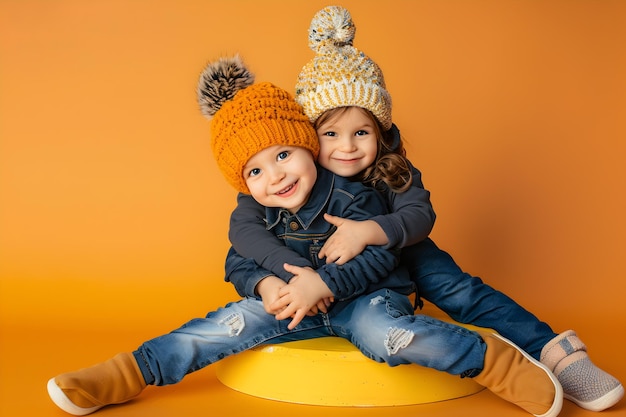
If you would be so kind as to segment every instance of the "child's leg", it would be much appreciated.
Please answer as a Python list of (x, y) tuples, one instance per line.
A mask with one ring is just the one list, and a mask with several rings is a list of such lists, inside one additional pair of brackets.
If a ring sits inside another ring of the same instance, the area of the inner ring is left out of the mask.
[(245, 299), (208, 314), (206, 318), (193, 320), (174, 331), (146, 342), (133, 353), (122, 353), (100, 364), (73, 372), (62, 374), (49, 381), (48, 390), (53, 401), (66, 412), (76, 415), (86, 415), (110, 404), (116, 404), (125, 402), (137, 395), (148, 385), (163, 385), (177, 383), (187, 374), (200, 369), (229, 355), (234, 354), (285, 335), (294, 338), (299, 334), (310, 337), (323, 335), (316, 333), (318, 328), (325, 328), (321, 317), (307, 317), (298, 327), (299, 333), (287, 330), (288, 320), (279, 321), (265, 312), (261, 301)]
[(360, 297), (329, 318), (334, 333), (350, 340), (369, 358), (392, 365), (414, 363), (464, 377), (470, 377), (502, 398), (520, 407), (536, 416), (549, 417), (557, 416), (562, 406), (563, 393), (560, 385), (550, 370), (509, 341), (499, 336), (488, 334), (482, 335), (459, 326), (422, 315), (413, 315), (412, 306), (407, 297), (388, 290), (381, 290), (372, 294)]
[(209, 313), (203, 318), (191, 320), (176, 330), (143, 343), (133, 354), (142, 372), (147, 384), (160, 386), (178, 383), (189, 373), (203, 368), (228, 356), (248, 349), (289, 331), (285, 322), (278, 322), (273, 316), (266, 313), (261, 301), (253, 299), (243, 299)]
[(427, 239), (415, 245), (403, 249), (402, 262), (409, 270), (412, 280), (416, 282), (418, 295), (434, 304), (456, 321), (496, 330), (500, 334), (513, 342), (535, 358), (539, 359), (543, 346), (556, 335), (548, 325), (526, 310), (509, 297), (484, 283), (478, 277), (474, 277), (462, 271), (449, 254), (439, 249), (432, 240)]
[(455, 375), (467, 376), (471, 371), (482, 367), (485, 347), (479, 335), (471, 330), (424, 315), (414, 315), (412, 305), (408, 297), (387, 289), (381, 289), (370, 294), (362, 296), (348, 302), (339, 304), (328, 314), (331, 326), (336, 335), (347, 339), (356, 346), (368, 357), (378, 362), (384, 362), (392, 366), (413, 363)]
[[(624, 390), (618, 380), (597, 367), (589, 359), (584, 348), (558, 348), (559, 345), (567, 345), (571, 331), (556, 335), (548, 325), (526, 310), (506, 295), (485, 284), (481, 280), (462, 271), (449, 254), (439, 249), (429, 238), (419, 244), (403, 249), (403, 262), (409, 269), (412, 279), (417, 282), (419, 296), (431, 302), (448, 314), (456, 321), (493, 329), (553, 370), (563, 387), (566, 397), (582, 407), (594, 411), (600, 411), (614, 405), (622, 398)], [(576, 336), (577, 343), (583, 344)], [(566, 370), (563, 364), (568, 364)]]

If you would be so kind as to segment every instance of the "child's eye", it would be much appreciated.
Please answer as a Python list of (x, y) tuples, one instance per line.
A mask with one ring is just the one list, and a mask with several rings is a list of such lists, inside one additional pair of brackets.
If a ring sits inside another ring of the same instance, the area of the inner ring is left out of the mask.
[(280, 161), (286, 159), (289, 155), (289, 151), (281, 151), (277, 156), (277, 160)]
[(326, 132), (323, 132), (321, 136), (335, 137), (336, 136), (336, 132), (330, 131)]
[(262, 171), (258, 168), (252, 168), (248, 173), (248, 177), (251, 177), (259, 175), (261, 172)]
[(360, 130), (356, 132), (356, 136), (364, 136), (369, 134), (370, 133), (365, 130)]

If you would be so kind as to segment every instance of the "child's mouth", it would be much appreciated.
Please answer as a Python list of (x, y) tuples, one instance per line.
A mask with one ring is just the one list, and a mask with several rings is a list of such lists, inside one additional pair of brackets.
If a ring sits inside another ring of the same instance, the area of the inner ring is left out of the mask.
[(353, 158), (335, 158), (337, 159), (334, 159), (340, 163), (347, 164), (351, 164), (359, 162), (362, 159), (360, 158), (357, 157)]
[(277, 195), (282, 196), (286, 196), (290, 194), (295, 188), (297, 183), (297, 180), (296, 182), (281, 190), (276, 193)]

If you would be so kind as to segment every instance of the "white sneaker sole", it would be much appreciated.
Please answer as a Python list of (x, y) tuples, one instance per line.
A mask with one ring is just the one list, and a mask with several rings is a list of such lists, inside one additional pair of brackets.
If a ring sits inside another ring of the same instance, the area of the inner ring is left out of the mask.
[(588, 402), (582, 402), (567, 394), (563, 394), (565, 398), (573, 402), (582, 408), (588, 410), (597, 412), (602, 411), (615, 405), (624, 395), (624, 389), (622, 385), (620, 385), (615, 388), (603, 396), (595, 400)]
[(65, 394), (58, 386), (53, 378), (48, 381), (47, 387), (48, 393), (53, 402), (60, 408), (64, 411), (70, 414), (80, 416), (86, 415), (94, 412), (103, 407), (102, 406), (98, 406), (87, 408), (78, 407), (73, 403), (70, 400)]

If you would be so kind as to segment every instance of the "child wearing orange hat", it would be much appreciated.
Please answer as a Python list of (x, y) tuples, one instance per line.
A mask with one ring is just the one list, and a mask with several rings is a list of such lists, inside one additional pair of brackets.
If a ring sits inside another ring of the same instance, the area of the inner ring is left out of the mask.
[[(352, 45), (356, 29), (348, 10), (339, 6), (329, 6), (316, 13), (309, 28), (309, 44), (316, 56), (301, 69), (296, 86), (296, 99), (316, 128), (320, 143), (319, 164), (338, 175), (361, 181), (381, 191), (387, 200), (392, 213), (376, 216), (368, 221), (358, 222), (327, 216), (327, 220), (338, 229), (320, 251), (318, 255), (326, 261), (342, 265), (369, 244), (402, 250), (402, 264), (407, 267), (416, 286), (418, 304), (421, 297), (436, 305), (458, 322), (494, 329), (550, 368), (562, 384), (566, 398), (587, 410), (600, 411), (615, 405), (623, 396), (624, 388), (616, 378), (596, 366), (589, 358), (586, 346), (572, 329), (557, 335), (550, 327), (507, 296), (461, 270), (449, 254), (439, 249), (428, 236), (434, 224), (435, 216), (430, 200), (430, 193), (424, 188), (420, 173), (406, 157), (399, 131), (391, 119), (392, 99), (386, 88), (382, 70), (372, 59)], [(238, 206), (231, 217), (230, 239), (236, 251), (243, 256), (254, 258), (261, 266), (288, 280), (291, 272), (282, 269), (281, 262), (306, 263), (306, 259), (276, 242), (257, 219), (263, 210), (251, 198), (240, 196)], [(352, 120), (365, 116), (365, 123), (344, 131), (338, 129)]]
[[(551, 417), (558, 415), (562, 404), (562, 392), (559, 384), (547, 368), (498, 335), (476, 332), (424, 316), (415, 316), (408, 295), (414, 289), (405, 269), (397, 267), (397, 252), (377, 246), (369, 246), (361, 254), (340, 266), (332, 263), (312, 268), (284, 265), (294, 276), (288, 283), (231, 249), (227, 259), (228, 276), (255, 288), (255, 296), (239, 300), (186, 323), (178, 329), (145, 342), (134, 351), (122, 353), (94, 366), (59, 375), (49, 380), (48, 391), (53, 403), (72, 415), (90, 414), (108, 405), (123, 403), (138, 395), (149, 385), (160, 386), (179, 382), (186, 375), (226, 357), (261, 344), (336, 335), (346, 338), (372, 359), (392, 364), (415, 363), (472, 378), (498, 395), (536, 415)], [(238, 58), (220, 60), (206, 67), (199, 84), (199, 98), (204, 114), (211, 118), (211, 145), (219, 167), (230, 184), (243, 193), (250, 193), (255, 200), (266, 207), (264, 216), (268, 229), (287, 246), (314, 261), (320, 248), (334, 228), (324, 220), (323, 212), (358, 221), (386, 213), (386, 204), (378, 192), (358, 182), (352, 182), (316, 165), (319, 146), (315, 131), (300, 107), (288, 93), (270, 83), (253, 84), (253, 77)], [(272, 306), (277, 303), (282, 306), (274, 311)], [(336, 300), (329, 306), (324, 300)]]

